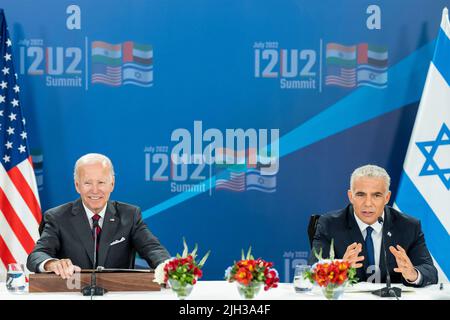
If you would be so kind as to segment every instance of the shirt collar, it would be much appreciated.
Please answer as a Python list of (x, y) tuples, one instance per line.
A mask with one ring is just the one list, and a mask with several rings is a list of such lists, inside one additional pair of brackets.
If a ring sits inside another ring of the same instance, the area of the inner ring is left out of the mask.
[[(91, 211), (91, 210), (86, 207), (84, 203), (83, 202), (83, 206), (87, 215), (89, 219), (89, 221), (91, 221), (93, 216), (96, 214)], [(97, 214), (100, 215), (101, 219), (104, 218), (106, 210), (107, 204), (106, 204), (102, 210)]]
[[(365, 231), (366, 229), (369, 225), (365, 223), (356, 215), (354, 211), (353, 212), (354, 216), (361, 232)], [(377, 233), (381, 232), (382, 228), (382, 223), (381, 225), (378, 221), (371, 225), (370, 225), (374, 230)], [(385, 214), (384, 210), (381, 217), (384, 219)]]

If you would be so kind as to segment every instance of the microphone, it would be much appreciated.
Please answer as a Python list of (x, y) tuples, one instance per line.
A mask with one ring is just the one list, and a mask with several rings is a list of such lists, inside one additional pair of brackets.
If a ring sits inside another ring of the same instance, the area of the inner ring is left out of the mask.
[[(372, 291), (372, 294), (382, 297), (395, 297), (398, 301), (398, 299), (401, 295), (401, 288), (395, 287), (391, 287), (391, 282), (389, 270), (387, 260), (387, 253), (385, 242), (384, 233), (383, 231), (382, 240), (382, 250), (383, 250), (386, 272), (386, 287), (382, 288), (378, 290)], [(378, 222), (382, 225), (384, 230), (384, 221), (382, 217), (380, 217), (382, 216), (378, 217)]]
[[(96, 277), (97, 253), (97, 241), (98, 241), (97, 237), (96, 228), (99, 227), (98, 220), (93, 220), (93, 228), (94, 242), (93, 269), (91, 275), (91, 280), (90, 285), (83, 288), (81, 292), (82, 292), (83, 296), (90, 296), (92, 301), (92, 296), (103, 296), (107, 291), (107, 290), (101, 287), (97, 286), (96, 281)], [(104, 267), (97, 267), (97, 270), (101, 271)]]

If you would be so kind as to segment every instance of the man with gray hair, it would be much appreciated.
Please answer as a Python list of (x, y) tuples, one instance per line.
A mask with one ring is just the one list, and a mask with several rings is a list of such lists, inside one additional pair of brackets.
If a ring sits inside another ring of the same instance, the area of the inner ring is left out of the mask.
[[(171, 256), (150, 231), (142, 219), (140, 208), (126, 203), (110, 200), (110, 195), (114, 188), (115, 181), (113, 165), (109, 158), (101, 154), (91, 153), (83, 156), (75, 162), (74, 179), (75, 187), (80, 196), (78, 200), (57, 207), (49, 210), (44, 214), (44, 227), (40, 238), (37, 242), (33, 251), (28, 257), (27, 266), (30, 271), (39, 272), (53, 272), (65, 279), (69, 278), (75, 271), (97, 267), (130, 269), (134, 267), (134, 260), (136, 251), (153, 269)], [(94, 267), (94, 232), (98, 240), (95, 250), (97, 263)]]
[[(387, 206), (391, 196), (390, 185), (390, 178), (385, 169), (374, 165), (366, 165), (356, 169), (351, 175), (348, 193), (349, 204), (346, 208), (320, 216), (312, 244), (313, 251), (319, 252), (321, 248), (324, 253), (328, 253), (333, 238), (334, 244), (335, 256), (349, 262), (353, 267), (357, 268), (357, 276), (359, 281), (380, 282), (386, 282), (386, 262), (382, 253), (382, 240), (384, 240), (387, 250), (387, 265), (392, 282), (402, 282), (406, 285), (420, 287), (437, 283), (437, 271), (426, 245), (420, 222), (416, 219)], [(312, 252), (309, 263), (314, 263), (317, 259)]]

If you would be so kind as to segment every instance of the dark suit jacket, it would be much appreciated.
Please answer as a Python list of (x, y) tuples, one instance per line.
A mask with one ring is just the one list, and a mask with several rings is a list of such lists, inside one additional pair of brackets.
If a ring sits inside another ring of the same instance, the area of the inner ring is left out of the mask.
[[(138, 207), (115, 201), (109, 201), (105, 213), (99, 244), (98, 261), (97, 265), (107, 268), (133, 268), (136, 250), (141, 257), (147, 261), (151, 268), (155, 268), (158, 264), (171, 257), (167, 251), (150, 231), (141, 217), (141, 211)], [(89, 269), (93, 267), (94, 242), (89, 222), (81, 200), (74, 201), (49, 210), (44, 214), (45, 224), (41, 237), (37, 242), (32, 253), (28, 256), (27, 266), (30, 271), (38, 272), (39, 265), (48, 258), (70, 258), (73, 264), (85, 269)], [(126, 239), (122, 242), (112, 245), (110, 244), (116, 240), (120, 240), (122, 237)]]
[[(424, 235), (419, 221), (386, 205), (383, 230), (383, 238), (385, 242), (387, 252), (388, 268), (392, 283), (403, 283), (411, 286), (399, 273), (392, 271), (397, 265), (394, 255), (388, 250), (389, 246), (395, 246), (398, 244), (404, 248), (413, 265), (419, 270), (422, 276), (422, 281), (417, 286), (424, 286), (437, 283), (438, 279), (437, 272), (425, 243)], [(363, 244), (363, 251), (359, 254), (367, 257), (364, 238), (360, 230), (355, 218), (352, 205), (348, 205), (347, 207), (341, 210), (328, 213), (320, 217), (317, 227), (312, 246), (319, 252), (320, 248), (323, 248), (323, 257), (328, 258), (329, 250), (332, 238), (334, 240), (335, 258), (343, 258), (347, 247), (354, 242)], [(386, 264), (383, 252), (383, 248), (380, 249), (380, 260), (381, 282), (386, 282)], [(367, 276), (365, 271), (367, 268), (367, 258), (364, 261), (364, 267), (357, 269), (357, 276), (360, 281), (367, 281)], [(317, 260), (312, 252), (309, 260), (311, 264), (315, 263)]]

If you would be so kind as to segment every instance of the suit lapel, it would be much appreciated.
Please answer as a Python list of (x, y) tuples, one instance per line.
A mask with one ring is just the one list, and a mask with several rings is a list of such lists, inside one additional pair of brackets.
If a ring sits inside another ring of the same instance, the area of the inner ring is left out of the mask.
[(105, 213), (99, 245), (98, 262), (98, 266), (104, 266), (106, 259), (110, 246), (110, 244), (114, 239), (117, 229), (119, 225), (119, 218), (117, 214), (117, 211), (115, 207), (112, 202), (108, 202), (107, 208)]
[(365, 246), (365, 241), (358, 225), (354, 216), (353, 206), (349, 205), (347, 212), (347, 224), (349, 231), (349, 241), (350, 239), (349, 245), (354, 242), (359, 243), (363, 245), (362, 253), (361, 252), (360, 257), (362, 255), (366, 258), (363, 261), (363, 267), (357, 269), (357, 276), (361, 282), (361, 280), (366, 280), (367, 276), (365, 270), (367, 270), (367, 256)]
[(349, 236), (351, 241), (350, 243), (356, 242), (359, 243), (364, 243), (364, 239), (358, 225), (354, 216), (353, 210), (353, 206), (349, 206), (349, 208), (347, 211), (347, 224), (349, 231)]
[(79, 237), (81, 242), (87, 253), (91, 262), (91, 265), (93, 265), (93, 258), (94, 242), (92, 236), (91, 228), (85, 211), (83, 207), (81, 199), (79, 199), (74, 202), (74, 204), (72, 208), (72, 212), (71, 223), (75, 231)]

